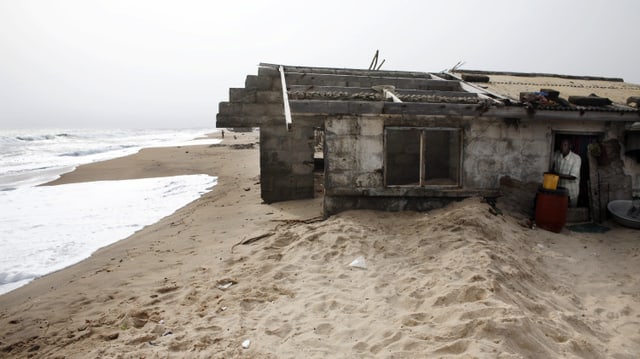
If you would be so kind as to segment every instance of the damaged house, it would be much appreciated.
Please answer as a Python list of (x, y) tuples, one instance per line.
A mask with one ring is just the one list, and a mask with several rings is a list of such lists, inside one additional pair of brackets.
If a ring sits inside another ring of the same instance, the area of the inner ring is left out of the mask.
[[(261, 196), (266, 203), (315, 197), (320, 177), (325, 216), (349, 209), (428, 210), (471, 196), (496, 197), (501, 196), (501, 184), (541, 183), (544, 172), (550, 169), (554, 152), (559, 150), (561, 139), (569, 139), (575, 152), (582, 157), (579, 207), (570, 211), (575, 221), (605, 220), (607, 202), (616, 199), (627, 199), (640, 194), (640, 85), (625, 83), (622, 79), (535, 74), (454, 70), (437, 73), (288, 66), (260, 64), (257, 75), (247, 76), (244, 88), (230, 88), (228, 102), (220, 103), (216, 127), (260, 127)], [(532, 205), (536, 190), (534, 186), (523, 198), (523, 207)], [(318, 151), (318, 138), (322, 144)]]

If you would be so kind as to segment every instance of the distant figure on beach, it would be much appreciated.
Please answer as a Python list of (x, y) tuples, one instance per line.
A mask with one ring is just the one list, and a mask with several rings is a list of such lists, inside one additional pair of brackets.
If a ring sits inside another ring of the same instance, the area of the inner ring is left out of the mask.
[(224, 130), (221, 130), (221, 136), (223, 140), (224, 138)]
[(568, 139), (563, 139), (561, 143), (561, 151), (555, 153), (554, 158), (552, 172), (557, 173), (560, 178), (559, 181), (559, 186), (567, 188), (569, 195), (569, 207), (576, 207), (579, 193), (581, 157), (572, 151), (570, 143)]

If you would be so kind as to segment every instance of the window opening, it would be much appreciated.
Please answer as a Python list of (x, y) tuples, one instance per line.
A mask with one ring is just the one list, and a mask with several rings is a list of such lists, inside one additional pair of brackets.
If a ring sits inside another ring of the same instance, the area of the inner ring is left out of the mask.
[(385, 183), (389, 186), (459, 186), (461, 162), (460, 130), (453, 128), (416, 128), (390, 127), (385, 129), (386, 160)]

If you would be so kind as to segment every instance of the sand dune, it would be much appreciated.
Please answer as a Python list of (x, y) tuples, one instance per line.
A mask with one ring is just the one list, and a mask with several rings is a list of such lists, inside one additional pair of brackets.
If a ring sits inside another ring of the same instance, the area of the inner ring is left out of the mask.
[[(0, 297), (0, 357), (234, 358), (265, 358), (636, 358), (640, 350), (640, 232), (607, 223), (612, 229), (605, 234), (587, 234), (564, 231), (558, 234), (527, 227), (520, 215), (497, 214), (490, 205), (475, 197), (429, 213), (350, 211), (322, 220), (319, 199), (272, 204), (260, 204), (256, 148), (222, 146), (193, 148), (188, 152), (207, 165), (206, 171), (219, 176), (219, 185), (210, 193), (172, 215), (125, 240), (97, 252), (92, 258)], [(139, 157), (134, 156), (108, 165), (134, 166)], [(164, 167), (172, 167), (167, 152), (155, 152)], [(251, 133), (237, 136), (236, 142), (255, 143)], [(357, 257), (363, 257), (366, 269), (348, 265)], [(184, 152), (184, 148), (159, 150)]]

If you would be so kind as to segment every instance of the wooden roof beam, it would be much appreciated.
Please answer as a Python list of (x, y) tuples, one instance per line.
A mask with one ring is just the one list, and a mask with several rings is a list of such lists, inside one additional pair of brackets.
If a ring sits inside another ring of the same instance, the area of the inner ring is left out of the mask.
[(312, 74), (322, 74), (345, 75), (352, 75), (367, 76), (371, 75), (387, 77), (402, 77), (415, 78), (432, 79), (431, 74), (425, 72), (407, 71), (365, 70), (367, 69), (334, 68), (320, 67), (288, 66), (289, 65), (278, 65), (265, 63), (261, 63), (259, 68), (273, 69), (277, 70), (279, 66), (283, 66), (286, 73), (293, 72)]
[(288, 96), (284, 70), (282, 66), (280, 66), (279, 69), (281, 82), (282, 94), (283, 104), (284, 108), (285, 124), (288, 131), (291, 127), (292, 123), (292, 118)]

